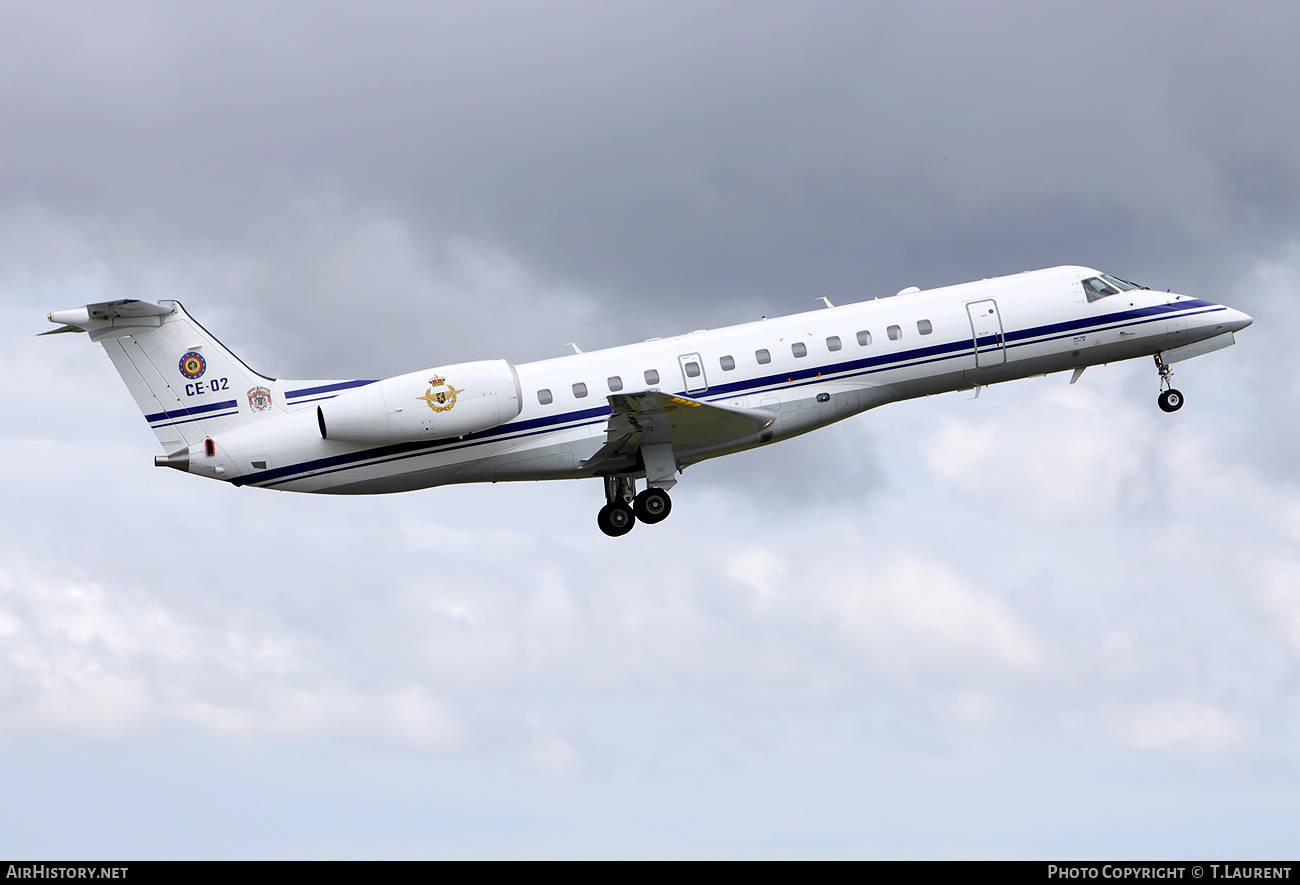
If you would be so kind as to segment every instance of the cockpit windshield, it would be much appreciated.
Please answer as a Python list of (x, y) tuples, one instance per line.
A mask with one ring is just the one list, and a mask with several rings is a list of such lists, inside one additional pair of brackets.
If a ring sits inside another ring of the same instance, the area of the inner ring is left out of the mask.
[(1125, 291), (1135, 289), (1143, 289), (1148, 288), (1138, 284), (1125, 280), (1109, 274), (1102, 274), (1102, 278), (1113, 285), (1117, 286), (1121, 291)]
[(1108, 274), (1102, 274), (1099, 276), (1086, 278), (1081, 282), (1089, 303), (1122, 291), (1146, 288), (1136, 284)]

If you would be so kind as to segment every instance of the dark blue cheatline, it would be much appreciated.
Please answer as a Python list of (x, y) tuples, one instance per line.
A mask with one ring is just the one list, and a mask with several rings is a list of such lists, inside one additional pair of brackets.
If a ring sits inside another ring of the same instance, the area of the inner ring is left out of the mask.
[(238, 403), (234, 399), (217, 403), (149, 414), (144, 417), (153, 429), (209, 418), (226, 417), (230, 415), (238, 414)]
[(294, 390), (285, 392), (286, 401), (291, 405), (296, 405), (308, 402), (332, 398), (343, 391), (376, 383), (374, 378), (369, 380), (356, 380), (339, 382)]
[[(230, 480), (234, 484), (268, 487), (333, 471), (350, 470), (463, 448), (494, 439), (522, 438), (553, 430), (605, 420), (612, 412), (608, 406), (513, 422), (460, 438), (394, 444), (281, 467)], [(749, 395), (806, 386), (966, 356), (972, 351), (973, 338), (962, 338), (950, 342), (765, 376), (710, 388), (705, 401), (716, 401), (741, 394)], [(1067, 337), (1082, 330), (1102, 331), (1226, 309), (1221, 305), (1197, 299), (1019, 330), (1004, 335), (1008, 350)], [(996, 344), (994, 336), (979, 339), (980, 346)], [(345, 382), (349, 386), (361, 386), (374, 381)], [(312, 388), (294, 393), (308, 394), (325, 388)]]

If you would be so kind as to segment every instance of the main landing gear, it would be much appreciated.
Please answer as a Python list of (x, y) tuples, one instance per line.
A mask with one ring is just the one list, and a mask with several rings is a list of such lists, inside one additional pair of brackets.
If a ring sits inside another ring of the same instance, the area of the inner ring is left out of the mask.
[(1172, 369), (1163, 359), (1161, 353), (1156, 353), (1154, 357), (1160, 378), (1161, 391), (1158, 397), (1158, 403), (1161, 410), (1167, 413), (1171, 413), (1180, 409), (1184, 402), (1184, 398), (1180, 391), (1171, 387)]
[(659, 523), (671, 513), (671, 500), (665, 489), (654, 487), (647, 488), (638, 495), (635, 491), (635, 478), (623, 476), (614, 476), (605, 478), (608, 503), (599, 511), (597, 519), (600, 528), (607, 536), (618, 537), (630, 532), (637, 521), (649, 524)]

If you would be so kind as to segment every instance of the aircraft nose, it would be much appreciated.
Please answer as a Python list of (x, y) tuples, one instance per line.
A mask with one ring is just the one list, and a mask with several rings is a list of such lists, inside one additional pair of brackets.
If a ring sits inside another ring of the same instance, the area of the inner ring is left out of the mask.
[(1231, 308), (1226, 309), (1227, 316), (1222, 320), (1220, 324), (1226, 331), (1233, 332), (1239, 331), (1247, 327), (1253, 323), (1253, 318), (1244, 312)]

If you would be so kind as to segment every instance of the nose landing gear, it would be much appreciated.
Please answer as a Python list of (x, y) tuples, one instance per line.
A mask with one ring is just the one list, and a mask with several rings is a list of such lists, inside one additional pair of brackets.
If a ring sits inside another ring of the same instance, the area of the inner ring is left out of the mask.
[(1160, 378), (1161, 391), (1158, 397), (1158, 403), (1161, 410), (1167, 413), (1171, 413), (1180, 409), (1184, 402), (1184, 398), (1180, 391), (1171, 387), (1172, 369), (1163, 359), (1161, 353), (1156, 353), (1154, 357)]
[(671, 511), (671, 500), (665, 489), (654, 487), (648, 488), (637, 495), (635, 491), (635, 478), (623, 476), (605, 477), (607, 504), (598, 511), (597, 523), (602, 532), (611, 537), (619, 537), (631, 531), (637, 521), (654, 525), (666, 518)]

